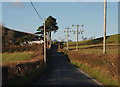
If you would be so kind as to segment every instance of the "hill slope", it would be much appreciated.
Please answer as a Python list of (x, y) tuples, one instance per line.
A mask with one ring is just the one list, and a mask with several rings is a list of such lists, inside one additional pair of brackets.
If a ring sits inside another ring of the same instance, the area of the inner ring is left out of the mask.
[(6, 27), (2, 26), (2, 42), (3, 46), (6, 46), (11, 44), (14, 43), (14, 44), (18, 42), (21, 42), (21, 39), (26, 36), (37, 36), (35, 34), (24, 32), (13, 30)]
[[(106, 36), (106, 41), (107, 43), (111, 43), (116, 42), (114, 43), (119, 42), (120, 42), (119, 39), (120, 41), (120, 34), (114, 34), (116, 35)], [(96, 44), (104, 42), (103, 41), (103, 37), (101, 37), (99, 38), (90, 40), (82, 41), (77, 42), (80, 44)], [(75, 42), (69, 42), (69, 45), (75, 45), (77, 43)]]

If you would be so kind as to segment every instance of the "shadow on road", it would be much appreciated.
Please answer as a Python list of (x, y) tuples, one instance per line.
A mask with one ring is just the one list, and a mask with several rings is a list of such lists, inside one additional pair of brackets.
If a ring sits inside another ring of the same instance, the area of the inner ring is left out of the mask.
[(35, 84), (34, 82), (34, 86), (39, 85), (72, 85), (87, 86), (92, 87), (97, 85), (99, 84), (95, 83), (92, 79), (94, 78), (90, 78), (81, 72), (75, 67), (71, 64), (70, 65), (70, 60), (67, 55), (64, 55), (64, 53), (59, 53), (58, 50), (58, 46), (56, 45), (52, 45), (52, 54), (48, 62), (48, 69), (46, 73), (41, 77), (40, 78), (38, 81), (37, 80)]

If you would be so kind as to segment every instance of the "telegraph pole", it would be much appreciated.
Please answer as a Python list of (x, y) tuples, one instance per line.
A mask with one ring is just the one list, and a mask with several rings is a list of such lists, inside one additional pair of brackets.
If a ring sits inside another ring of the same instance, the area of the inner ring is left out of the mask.
[[(84, 25), (71, 25), (73, 26), (77, 26), (77, 38), (76, 47), (76, 51), (78, 51), (78, 35), (79, 29), (78, 31), (79, 27), (80, 26), (84, 27), (82, 26)], [(82, 33), (84, 31), (79, 31)]]
[(72, 31), (69, 31), (68, 30), (69, 29), (71, 28), (66, 28), (64, 29), (68, 29), (67, 30), (67, 31), (63, 31), (66, 32), (67, 32), (67, 51), (69, 48), (69, 37), (68, 39), (69, 35), (69, 32), (70, 32)]
[(46, 35), (45, 32), (46, 34), (45, 29), (45, 17), (44, 19), (44, 63), (46, 63)]
[(69, 40), (68, 42), (69, 38), (68, 40), (69, 35), (68, 37), (69, 34), (68, 29), (70, 28), (65, 28), (67, 29), (66, 33), (67, 31), (67, 51), (69, 48), (69, 42), (68, 44)]
[(49, 45), (48, 42), (49, 44), (48, 40), (49, 42), (49, 36), (47, 31), (47, 49)]
[(103, 46), (103, 54), (106, 54), (106, 16), (107, 4), (106, 0), (105, 0), (104, 5), (104, 33)]
[(78, 29), (79, 25), (77, 25), (77, 40), (76, 49), (78, 52)]

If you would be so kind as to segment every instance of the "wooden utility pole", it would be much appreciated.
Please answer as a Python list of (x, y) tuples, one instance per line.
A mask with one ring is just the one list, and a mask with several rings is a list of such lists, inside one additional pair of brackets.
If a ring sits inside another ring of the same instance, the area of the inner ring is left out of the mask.
[(44, 19), (44, 63), (46, 63), (46, 38), (45, 25), (45, 17)]
[(107, 4), (106, 0), (105, 0), (104, 5), (104, 33), (103, 46), (103, 54), (106, 54), (106, 14)]
[(68, 37), (69, 33), (67, 29), (67, 51), (69, 48), (69, 38), (68, 40), (69, 35)]
[(77, 38), (76, 49), (78, 52), (78, 29), (79, 25), (77, 25)]
[(69, 31), (67, 30), (70, 29), (70, 28), (66, 28), (64, 29), (68, 29), (66, 30), (68, 31), (64, 31), (65, 32), (67, 32), (67, 51), (69, 48), (69, 32), (70, 32), (72, 31)]
[(50, 47), (48, 48), (51, 48), (51, 30), (50, 33)]
[(47, 49), (49, 45), (49, 34), (48, 36), (49, 33), (47, 31)]
[(76, 47), (76, 51), (78, 51), (78, 38), (79, 26), (82, 26), (83, 28), (83, 25), (71, 25), (73, 26), (77, 26), (77, 38)]

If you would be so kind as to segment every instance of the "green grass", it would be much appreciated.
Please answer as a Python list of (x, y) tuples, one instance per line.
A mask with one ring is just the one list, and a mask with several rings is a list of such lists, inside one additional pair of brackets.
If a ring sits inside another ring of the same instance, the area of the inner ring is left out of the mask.
[(71, 60), (72, 65), (73, 64), (88, 74), (90, 74), (90, 76), (96, 78), (105, 85), (118, 85), (118, 80), (114, 80), (114, 81), (111, 80), (111, 76), (107, 75), (109, 76), (104, 76), (104, 74), (100, 72), (97, 68), (92, 68), (83, 63), (78, 62)]
[(120, 38), (120, 34), (115, 34), (117, 35), (112, 35), (107, 38), (107, 42), (119, 42)]
[[(82, 48), (89, 47), (99, 46), (103, 46), (103, 44), (96, 44), (94, 45), (84, 45), (78, 46), (78, 48)], [(106, 45), (108, 46), (113, 45), (111, 46), (118, 45), (118, 43), (117, 43), (110, 43)], [(69, 46), (69, 49), (76, 48), (76, 46)], [(67, 48), (66, 46), (65, 48)]]
[(31, 52), (25, 52), (21, 53), (3, 53), (2, 56), (2, 62), (5, 63), (16, 61), (24, 61), (29, 59), (33, 53)]
[[(77, 51), (83, 52), (87, 54), (93, 54), (91, 53), (96, 54), (102, 54), (103, 53), (103, 49), (97, 48), (92, 48), (88, 49), (80, 49)], [(108, 48), (112, 45), (113, 46), (118, 45), (118, 43), (110, 43), (108, 44), (107, 45), (107, 54), (118, 53), (118, 47), (113, 47), (113, 49)], [(100, 46), (104, 46), (101, 44), (97, 44), (95, 45), (82, 45), (77, 48), (81, 48), (92, 47), (94, 47), (97, 46), (95, 47)], [(72, 46), (68, 48), (71, 49), (75, 49), (72, 51), (76, 51), (76, 46)], [(66, 48), (66, 47), (65, 46), (65, 48)]]
[(0, 52), (0, 64), (2, 61), (2, 54)]
[[(118, 80), (116, 79), (112, 80), (112, 76), (108, 75), (105, 74), (105, 70), (103, 73), (101, 70), (97, 69), (97, 67), (93, 67), (89, 65), (86, 65), (86, 63), (87, 62), (89, 62), (87, 58), (85, 57), (83, 57), (87, 59), (85, 60), (87, 61), (85, 62), (81, 62), (74, 59), (76, 58), (73, 57), (74, 58), (70, 58), (71, 57), (73, 56), (68, 57), (71, 59), (70, 60), (70, 62), (79, 68), (84, 71), (92, 77), (95, 77), (96, 78), (105, 85), (116, 85), (118, 84)], [(94, 57), (94, 54), (100, 55), (103, 54), (103, 49), (100, 47), (100, 48), (96, 46), (102, 46), (103, 46), (102, 41), (103, 43), (103, 38), (98, 38), (96, 39), (83, 41), (79, 41), (79, 44), (83, 44), (84, 45), (80, 45), (79, 48), (83, 48), (83, 49), (79, 49), (78, 52), (79, 53), (87, 55), (88, 54), (92, 54)], [(118, 46), (120, 42), (119, 43), (120, 37), (119, 38), (120, 34), (119, 35), (117, 34), (115, 35), (107, 36), (107, 41), (106, 39), (107, 45), (107, 52), (106, 50), (107, 54), (113, 54), (118, 55)], [(73, 48), (76, 48), (76, 42), (69, 42), (69, 45), (73, 45), (74, 46), (69, 46), (69, 49), (74, 49), (69, 51), (71, 51), (71, 54), (73, 50), (74, 51), (75, 51), (77, 50)], [(97, 60), (96, 63), (92, 62), (97, 65), (99, 61), (100, 63), (101, 61), (101, 64), (107, 64), (108, 61), (106, 59), (102, 61)], [(84, 49), (84, 48), (88, 48), (86, 47), (94, 47), (92, 48)], [(103, 67), (101, 68), (107, 67), (107, 65), (106, 65)], [(107, 56), (102, 56), (103, 58)], [(74, 56), (74, 52), (73, 53)], [(88, 45), (89, 44), (91, 45)], [(92, 66), (92, 63), (91, 64)]]
[[(89, 40), (83, 41), (79, 41), (78, 44), (90, 44), (88, 43), (92, 44), (96, 43), (96, 44), (104, 42), (103, 41), (103, 37), (100, 37), (100, 38)], [(106, 41), (107, 43), (112, 42), (118, 42), (120, 39), (120, 34), (114, 34), (116, 35), (106, 36)], [(77, 43), (75, 42), (69, 42), (69, 45), (75, 45)], [(67, 44), (66, 42), (65, 45)]]
[[(79, 52), (86, 54), (103, 54), (103, 49), (80, 49)], [(107, 50), (107, 54), (118, 54), (118, 50), (116, 49), (110, 49), (112, 50), (108, 49)], [(72, 50), (75, 51), (77, 50)]]

